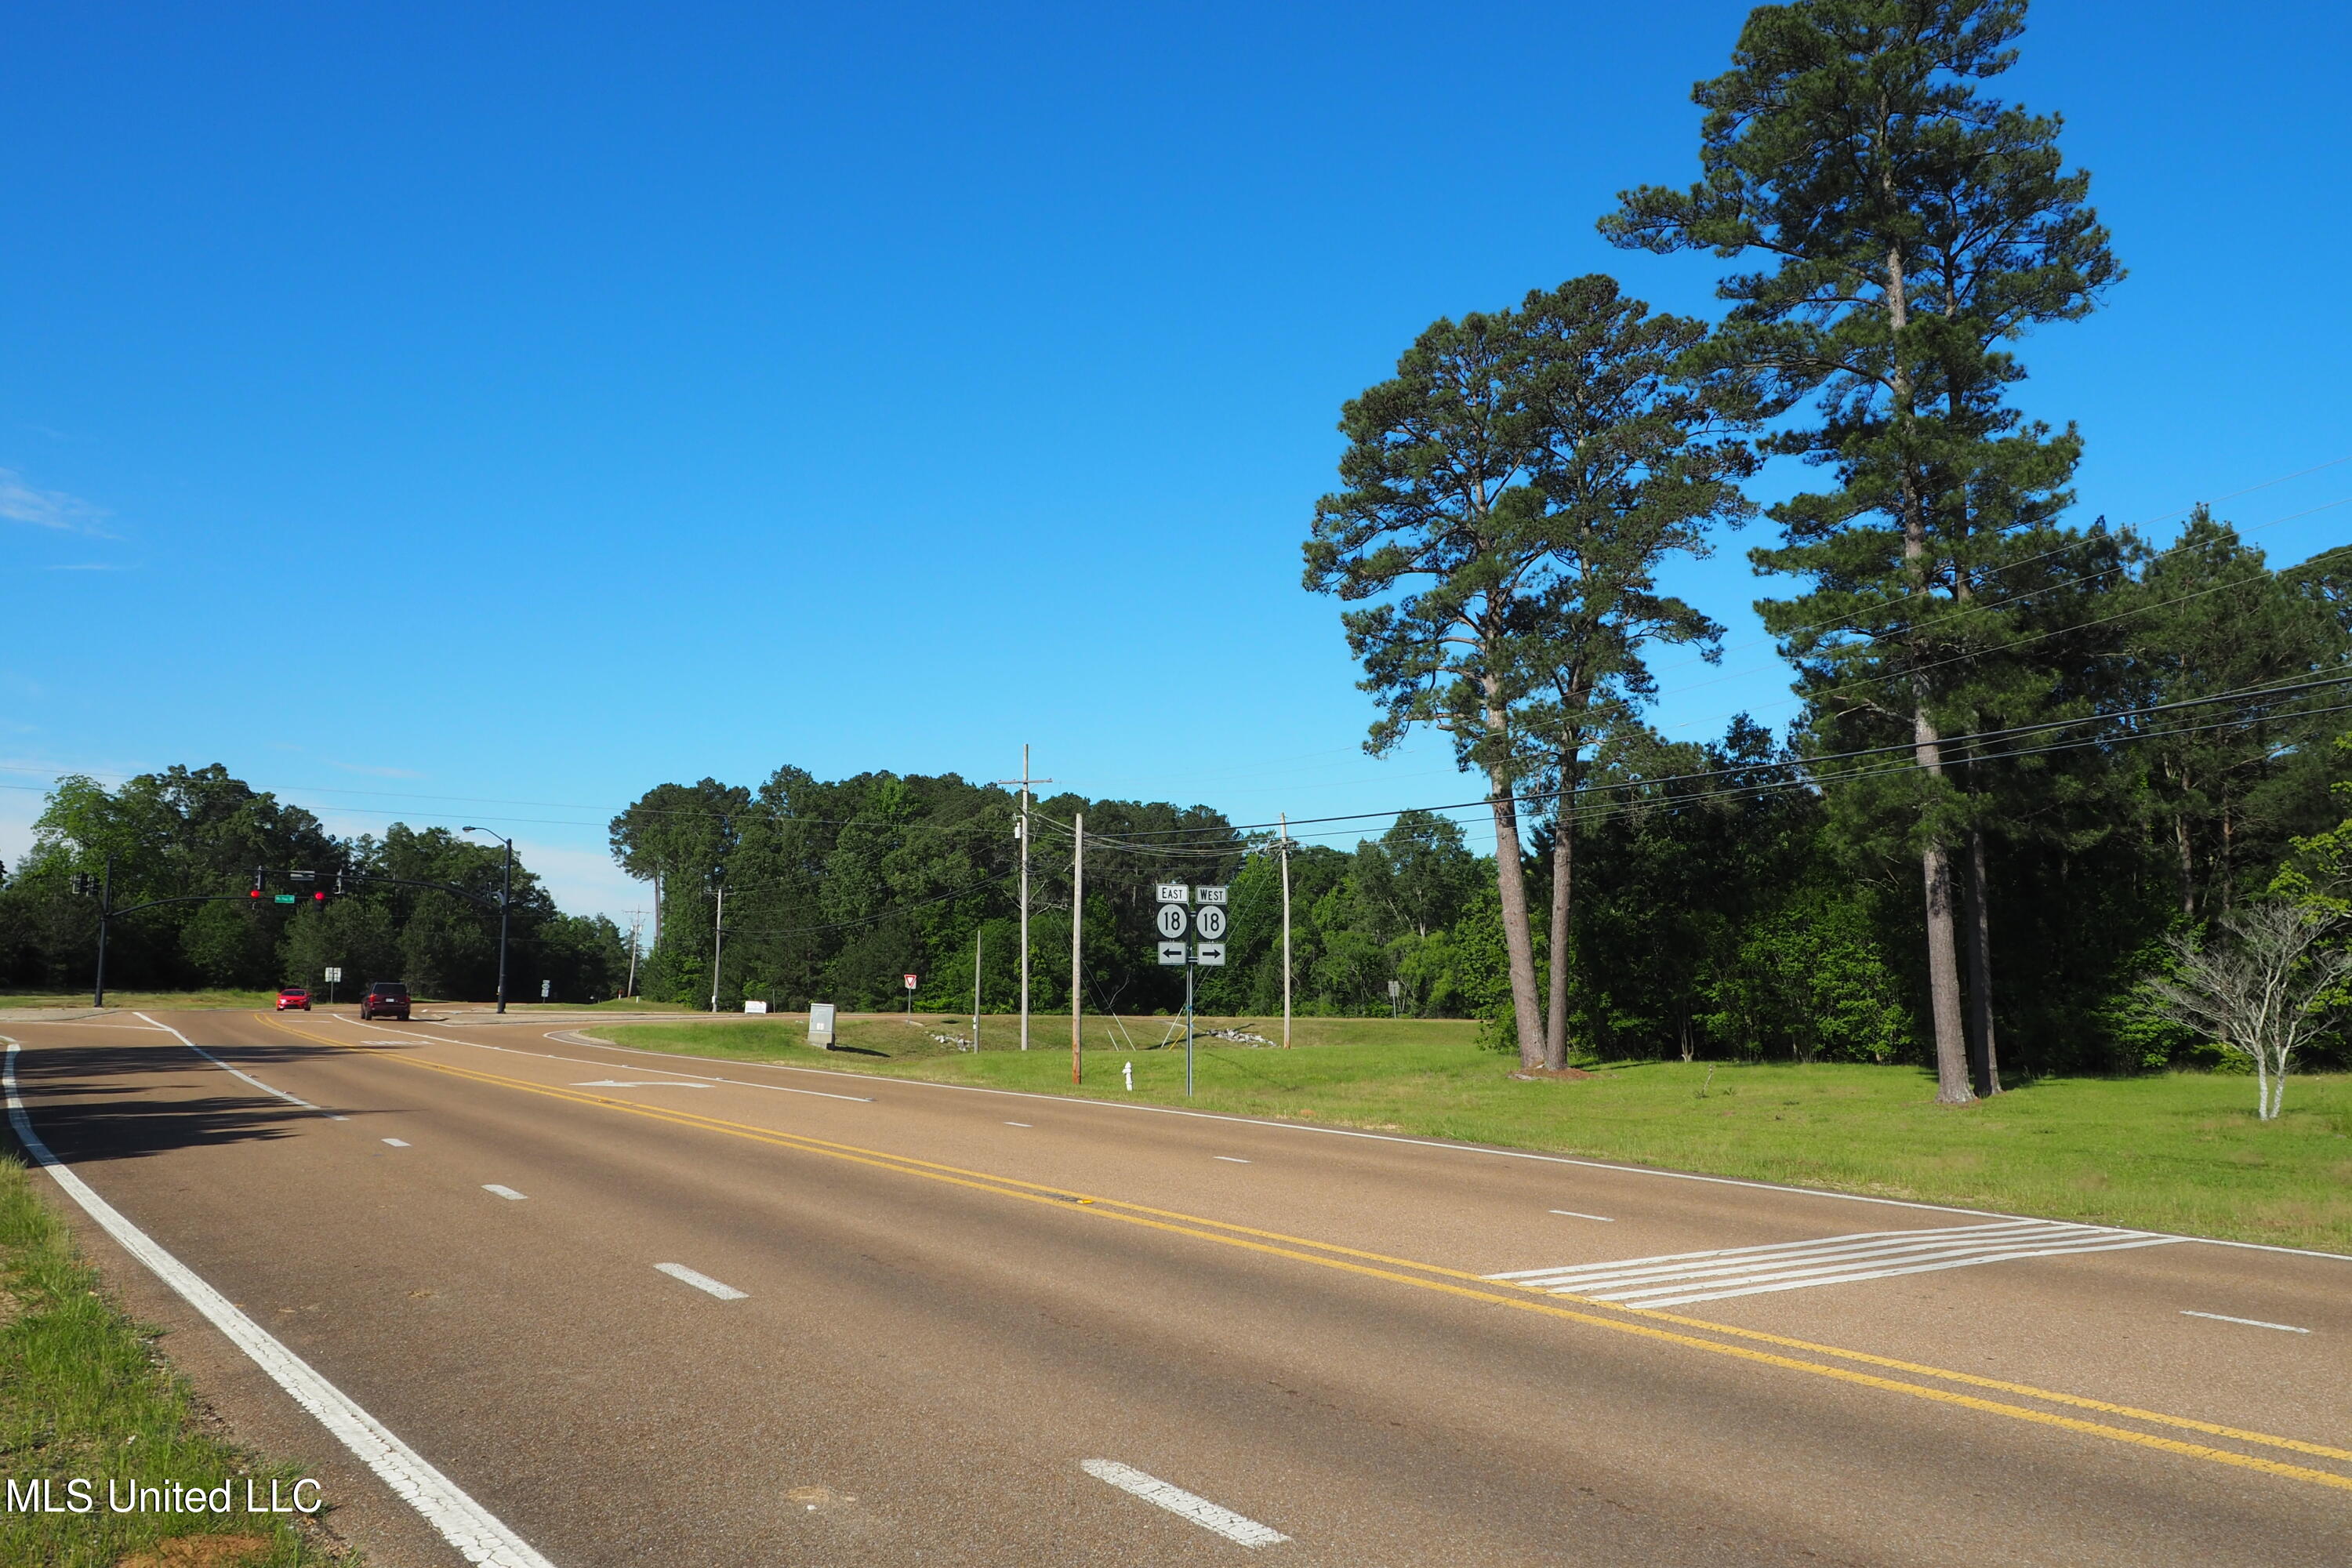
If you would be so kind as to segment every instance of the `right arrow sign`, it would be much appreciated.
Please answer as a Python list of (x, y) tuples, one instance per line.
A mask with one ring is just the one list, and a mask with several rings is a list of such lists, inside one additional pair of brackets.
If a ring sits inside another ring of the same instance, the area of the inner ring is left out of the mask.
[(1221, 942), (1202, 942), (1195, 945), (1193, 962), (1197, 966), (1223, 966), (1225, 962), (1224, 945)]

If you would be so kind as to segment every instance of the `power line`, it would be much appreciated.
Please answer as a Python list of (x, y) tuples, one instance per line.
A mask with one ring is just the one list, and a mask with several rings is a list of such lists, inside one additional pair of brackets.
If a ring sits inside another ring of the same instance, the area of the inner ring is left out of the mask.
[[(2201, 697), (1986, 731), (1960, 732), (1940, 738), (1938, 745), (1952, 746), (2088, 723), (2113, 722), (2153, 713), (2210, 705), (2217, 702), (2282, 695), (2352, 682), (2352, 673), (2263, 684)], [(1615, 783), (1591, 784), (1567, 790), (1515, 792), (1513, 798), (1522, 804), (1558, 799), (1585, 791), (1653, 787), (1662, 784), (1699, 781), (1749, 771), (1754, 766), (1784, 765), (1811, 768), (1820, 763), (1914, 750), (1916, 742), (1907, 741), (1792, 759), (1786, 764), (1759, 763)], [(1289, 826), (1373, 820), (1401, 816), (1409, 811), (1438, 812), (1490, 808), (1495, 796), (1476, 800), (1301, 819)], [(1274, 829), (1276, 822), (1236, 825), (1223, 830), (1171, 829), (1166, 832), (1228, 831), (1236, 834)], [(1145, 835), (1101, 836), (1102, 842), (1135, 848), (1158, 847), (1135, 842)], [(1946, 765), (1963, 765), (1960, 759)]]

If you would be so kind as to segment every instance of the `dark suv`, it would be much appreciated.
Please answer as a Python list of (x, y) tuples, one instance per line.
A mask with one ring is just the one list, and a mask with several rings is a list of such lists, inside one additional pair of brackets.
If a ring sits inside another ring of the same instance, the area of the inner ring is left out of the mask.
[(378, 982), (370, 984), (359, 1005), (359, 1017), (364, 1021), (382, 1016), (393, 1016), (407, 1022), (410, 1016), (410, 999), (404, 982)]

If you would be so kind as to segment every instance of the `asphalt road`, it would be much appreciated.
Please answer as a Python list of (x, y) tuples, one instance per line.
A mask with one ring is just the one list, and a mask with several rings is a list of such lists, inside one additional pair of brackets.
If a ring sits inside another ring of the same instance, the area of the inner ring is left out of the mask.
[[(554, 1038), (547, 1020), (370, 1025), (325, 1011), (290, 1017), (212, 1013), (3, 1025), (32, 1127), (103, 1197), (555, 1564), (2344, 1564), (2352, 1561), (2352, 1259), (2070, 1227), (1307, 1128), (603, 1048)], [(458, 1563), (460, 1554), (185, 1303), (86, 1223), (87, 1244), (242, 1435), (323, 1479), (340, 1530), (384, 1564)]]

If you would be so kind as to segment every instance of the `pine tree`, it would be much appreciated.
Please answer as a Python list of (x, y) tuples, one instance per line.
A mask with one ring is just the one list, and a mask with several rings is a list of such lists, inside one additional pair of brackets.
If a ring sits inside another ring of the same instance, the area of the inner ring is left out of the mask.
[(1760, 252), (1768, 266), (1722, 281), (1729, 318), (1699, 357), (1711, 369), (1745, 378), (1764, 414), (1815, 411), (1766, 444), (1832, 470), (1835, 486), (1772, 509), (1786, 542), (1757, 555), (1760, 567), (1811, 579), (1810, 593), (1763, 605), (1768, 625), (1795, 660), (1816, 717), (1903, 735), (1918, 767), (1911, 847), (1921, 863), (1939, 1100), (1971, 1100), (1958, 948), (1954, 849), (1970, 843), (1943, 742), (1969, 661), (2015, 638), (1980, 587), (2014, 552), (2011, 538), (2061, 505), (2077, 440), (2019, 419), (2004, 395), (2023, 374), (2006, 345), (2036, 325), (2083, 317), (2121, 273), (2087, 198), (2088, 174), (2062, 167), (2058, 121), (1991, 99), (1979, 86), (2011, 67), (2024, 0), (1801, 0), (1751, 13), (1728, 70), (1693, 94), (1706, 110), (1699, 184), (1630, 191), (1601, 227), (1618, 244), (1663, 252), (1706, 247), (1727, 258)]

